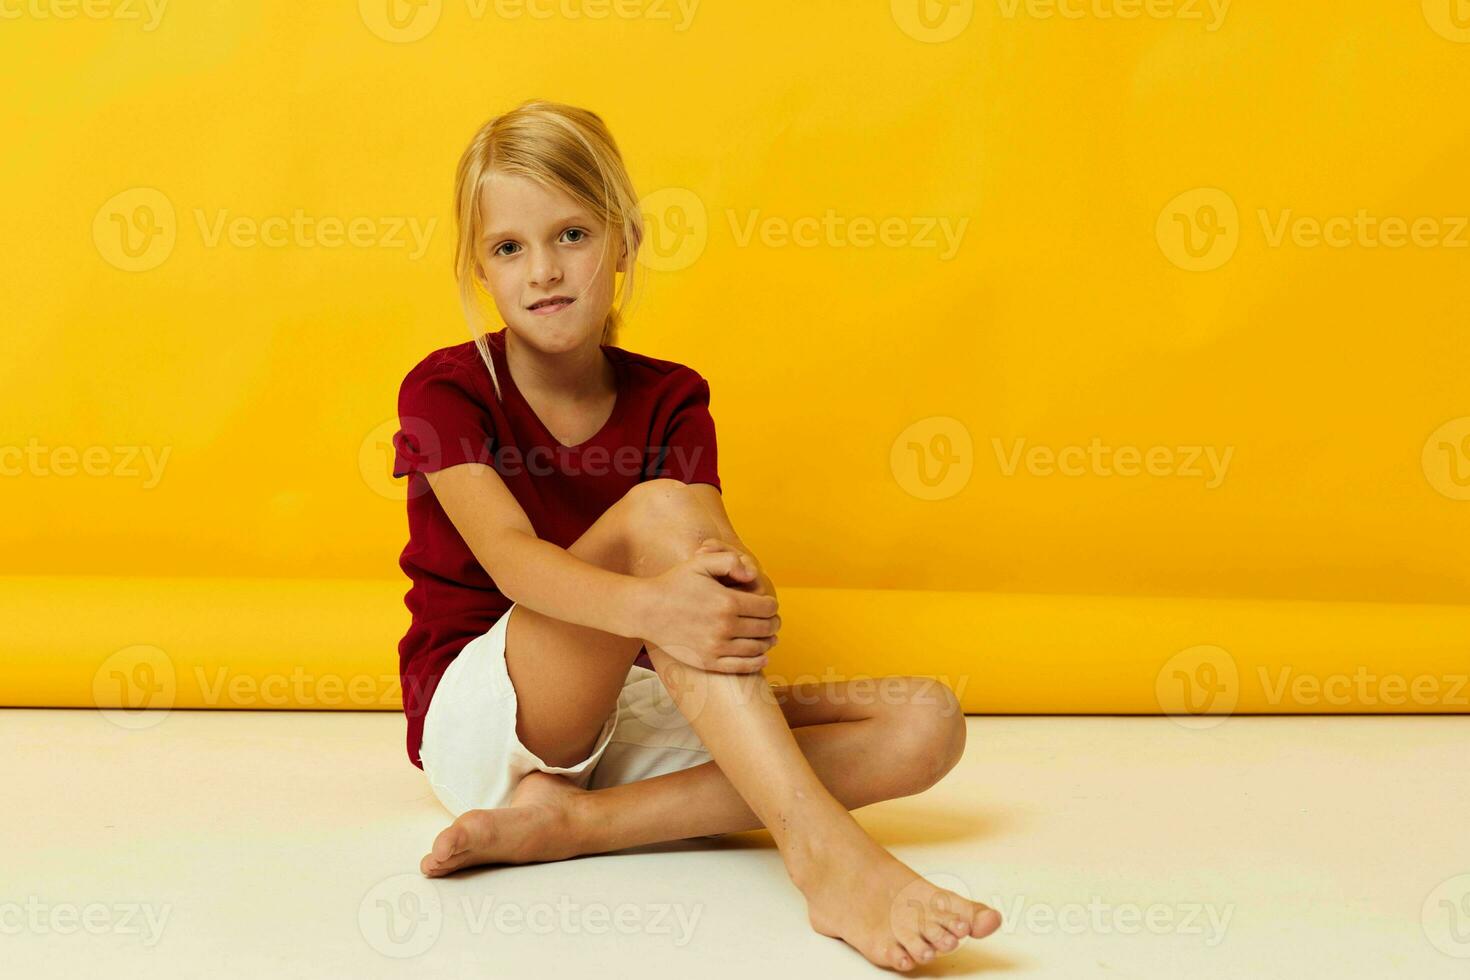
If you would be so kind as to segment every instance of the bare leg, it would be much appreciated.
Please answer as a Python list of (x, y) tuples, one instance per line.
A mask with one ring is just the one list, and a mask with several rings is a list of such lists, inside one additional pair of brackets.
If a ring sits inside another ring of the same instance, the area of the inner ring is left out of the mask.
[[(935, 784), (961, 757), (965, 742), (964, 718), (950, 690), (935, 680), (902, 676), (883, 678), (880, 704), (864, 705), (865, 696), (846, 682), (771, 688), (802, 753), (825, 787), (849, 811), (880, 801), (916, 794)], [(664, 841), (757, 829), (765, 826), (715, 762), (708, 762), (685, 770), (577, 795), (580, 853), (597, 853)]]
[(945, 950), (946, 936), (986, 937), (1000, 926), (997, 911), (931, 885), (871, 839), (822, 783), (798, 745), (762, 675), (707, 672), (685, 666), (660, 649), (650, 647), (650, 658), (672, 695), (726, 777), (773, 836), (792, 881), (807, 897), (810, 923), (819, 933), (844, 939), (874, 963), (907, 970)]
[[(614, 709), (628, 672), (644, 642), (552, 618), (519, 603), (511, 611), (506, 630), (506, 665), (518, 699), (517, 734), (522, 744), (549, 765), (571, 766), (588, 756), (606, 719)], [(692, 555), (705, 538), (714, 536), (716, 528), (703, 508), (678, 481), (663, 479), (640, 483), (610, 507), (567, 551), (580, 559), (623, 574), (654, 576)]]
[[(929, 678), (883, 677), (880, 697), (859, 691), (849, 682), (774, 687), (772, 691), (803, 753), (830, 792), (848, 809), (921, 792), (938, 781), (961, 757), (965, 741), (963, 717), (949, 689)], [(538, 834), (536, 841), (526, 840), (527, 823), (498, 827), (499, 833), (485, 834), (485, 849), (475, 856), (495, 863), (527, 863), (623, 849), (650, 843), (758, 829), (765, 826), (713, 761), (679, 771), (593, 791), (578, 790), (570, 781), (556, 775), (540, 783), (536, 798), (557, 792), (557, 805), (564, 810), (555, 835)], [(434, 862), (429, 856), (422, 870), (439, 875), (466, 865), (466, 861)], [(496, 814), (495, 822), (521, 819), (508, 816), (511, 808), (467, 811), (465, 822), (485, 819), (475, 815)], [(521, 804), (532, 791), (526, 790), (514, 800)]]
[[(753, 829), (761, 823), (714, 762), (652, 778), (588, 793), (555, 774), (532, 773), (521, 782), (509, 808), (465, 812), (455, 823), (483, 849), (473, 856), (447, 853), (443, 866), (428, 855), (421, 869), (436, 877), (466, 863), (521, 863), (557, 860), (663, 840)], [(884, 677), (884, 703), (866, 708), (847, 683), (772, 688), (806, 757), (836, 797), (849, 809), (881, 800), (923, 791), (952, 767), (964, 749), (963, 717), (947, 688), (924, 678)], [(903, 874), (868, 882), (889, 906), (889, 931), (902, 935), (901, 916), (922, 914), (930, 925), (924, 936), (939, 955), (951, 951), (970, 933), (980, 938), (993, 929), (983, 908), (935, 887), (894, 861)], [(828, 935), (836, 935), (814, 913), (811, 924)], [(835, 721), (807, 724), (827, 717)]]
[[(1000, 925), (997, 912), (930, 885), (870, 839), (818, 777), (761, 674), (723, 674), (689, 668), (652, 645), (649, 656), (675, 700), (713, 756), (723, 777), (761, 825), (770, 829), (793, 881), (807, 897), (812, 925), (821, 933), (842, 938), (876, 964), (907, 970), (943, 951), (946, 935), (986, 936)], [(506, 654), (522, 704), (518, 730), (524, 743), (548, 762), (581, 757), (615, 704), (622, 677), (637, 650), (637, 643), (569, 626), (517, 606), (521, 621), (512, 616)], [(693, 554), (700, 541), (716, 532), (701, 507), (664, 480), (640, 493), (638, 507), (622, 508), (622, 501), (569, 550), (584, 548), (587, 560), (621, 561), (629, 574), (654, 574)], [(509, 808), (465, 813), (437, 839), (423, 869), (429, 875), (488, 860), (518, 860), (515, 856), (487, 857), (497, 850), (484, 834), (487, 829), (511, 837), (511, 817), (523, 824), (558, 808), (541, 805), (548, 792), (568, 784), (544, 773), (534, 773), (521, 783)], [(579, 727), (574, 737), (546, 734), (567, 717), (568, 685), (578, 687), (571, 700), (589, 707), (570, 722)], [(627, 522), (628, 537), (619, 539), (616, 510), (645, 516)], [(570, 816), (559, 830), (570, 839)]]

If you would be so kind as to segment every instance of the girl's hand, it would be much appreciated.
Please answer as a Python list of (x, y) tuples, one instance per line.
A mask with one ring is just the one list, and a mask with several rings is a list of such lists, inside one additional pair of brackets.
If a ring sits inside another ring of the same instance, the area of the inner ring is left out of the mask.
[(706, 538), (700, 546), (700, 551), (712, 554), (722, 551), (730, 552), (742, 558), (742, 563), (754, 575), (745, 579), (736, 579), (726, 580), (725, 585), (758, 595), (776, 596), (776, 587), (761, 567), (755, 555), (719, 538)]
[(748, 591), (754, 591), (754, 587), (758, 582), (761, 572), (758, 564), (753, 556), (726, 541), (716, 538), (706, 538), (699, 547), (699, 553), (713, 554), (718, 553), (729, 553), (738, 557), (747, 574), (739, 578), (729, 578), (724, 584), (737, 588), (743, 588)]
[[(752, 593), (741, 587), (756, 582), (758, 574), (751, 559), (734, 550), (702, 548), (694, 556), (647, 580), (649, 598), (643, 638), (681, 661), (699, 669), (729, 673), (753, 673), (766, 664), (766, 652), (776, 643), (780, 622), (776, 597)], [(728, 579), (733, 585), (721, 584)]]

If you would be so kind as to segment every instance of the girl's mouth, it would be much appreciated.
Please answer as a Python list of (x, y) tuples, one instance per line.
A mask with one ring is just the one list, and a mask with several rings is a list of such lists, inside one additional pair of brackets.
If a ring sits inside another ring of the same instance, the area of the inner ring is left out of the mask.
[(553, 315), (570, 306), (576, 301), (574, 300), (566, 300), (549, 303), (529, 310), (533, 315), (540, 316), (548, 316)]

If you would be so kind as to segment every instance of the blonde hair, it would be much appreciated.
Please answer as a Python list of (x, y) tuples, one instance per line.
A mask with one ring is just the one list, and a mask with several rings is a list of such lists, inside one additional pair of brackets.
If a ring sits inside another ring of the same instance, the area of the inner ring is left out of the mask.
[[(637, 250), (643, 238), (643, 224), (637, 197), (615, 141), (600, 117), (588, 110), (545, 100), (532, 100), (486, 122), (476, 132), (457, 163), (453, 207), (457, 226), (454, 270), (461, 301), (472, 338), (491, 375), (496, 397), (500, 397), (500, 386), (486, 338), (485, 318), (477, 293), (484, 293), (474, 274), (479, 240), (482, 232), (479, 202), (483, 183), (492, 172), (521, 176), (566, 193), (604, 223), (609, 239), (620, 237), (626, 250), (627, 263), (617, 299), (624, 300), (634, 285)], [(604, 321), (601, 344), (614, 344), (623, 318), (616, 302)], [(610, 250), (605, 248), (598, 270)]]

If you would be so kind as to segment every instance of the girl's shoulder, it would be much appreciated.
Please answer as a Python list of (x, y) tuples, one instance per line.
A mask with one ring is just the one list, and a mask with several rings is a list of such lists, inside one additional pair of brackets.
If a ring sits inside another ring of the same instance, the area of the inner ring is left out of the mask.
[(430, 352), (409, 370), (406, 379), (436, 374), (449, 373), (480, 363), (481, 357), (474, 341), (466, 341), (459, 344), (443, 347)]
[(624, 349), (620, 347), (605, 345), (605, 349), (613, 356), (621, 360), (625, 366), (645, 376), (645, 380), (652, 383), (661, 384), (683, 385), (704, 383), (705, 379), (699, 372), (686, 364)]
[(482, 411), (495, 401), (492, 381), (473, 340), (432, 350), (409, 369), (399, 386), (398, 399), (400, 415), (421, 415), (451, 411)]

